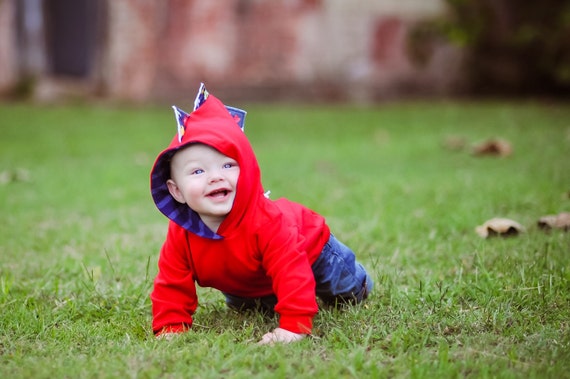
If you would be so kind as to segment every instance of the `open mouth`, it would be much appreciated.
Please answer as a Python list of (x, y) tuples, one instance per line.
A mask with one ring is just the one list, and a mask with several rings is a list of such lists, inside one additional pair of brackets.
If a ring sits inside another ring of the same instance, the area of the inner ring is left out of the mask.
[(228, 195), (230, 191), (226, 189), (220, 189), (211, 192), (206, 196), (211, 197), (217, 198), (221, 197), (224, 197)]

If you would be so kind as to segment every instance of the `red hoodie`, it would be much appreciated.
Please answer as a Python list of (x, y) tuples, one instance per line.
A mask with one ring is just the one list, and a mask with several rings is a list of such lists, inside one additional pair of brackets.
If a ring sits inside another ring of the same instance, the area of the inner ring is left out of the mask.
[[(195, 284), (205, 287), (211, 287), (240, 297), (260, 297), (275, 294), (278, 300), (275, 310), (280, 316), (279, 327), (297, 333), (311, 333), (313, 316), (318, 311), (315, 295), (315, 282), (311, 267), (329, 238), (330, 232), (323, 217), (303, 206), (285, 199), (273, 201), (264, 196), (259, 166), (249, 141), (223, 104), (210, 94), (202, 105), (186, 118), (184, 134), (181, 141), (175, 136), (168, 148), (159, 154), (151, 173), (151, 192), (156, 205), (170, 220), (167, 236), (160, 253), (158, 274), (151, 294), (154, 332), (159, 333), (164, 330), (181, 331), (191, 326), (198, 302)], [(170, 159), (176, 150), (190, 143), (202, 143), (210, 146), (238, 162), (240, 171), (233, 208), (215, 233), (210, 230), (192, 209), (175, 201), (167, 190), (166, 182), (170, 175)]]

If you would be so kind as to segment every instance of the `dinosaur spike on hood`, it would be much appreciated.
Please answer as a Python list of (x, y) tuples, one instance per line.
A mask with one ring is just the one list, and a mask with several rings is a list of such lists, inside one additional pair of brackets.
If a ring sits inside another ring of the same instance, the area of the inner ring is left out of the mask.
[[(185, 132), (185, 125), (186, 119), (190, 116), (186, 112), (174, 105), (172, 107), (174, 111), (177, 124), (178, 138), (179, 142), (181, 142)], [(226, 108), (235, 121), (240, 127), (244, 132), (245, 124), (245, 118), (248, 113), (244, 110), (234, 107), (226, 106)], [(198, 92), (194, 101), (194, 106), (193, 111), (196, 111), (206, 100), (209, 96), (209, 94), (203, 82), (202, 84), (201, 82)]]

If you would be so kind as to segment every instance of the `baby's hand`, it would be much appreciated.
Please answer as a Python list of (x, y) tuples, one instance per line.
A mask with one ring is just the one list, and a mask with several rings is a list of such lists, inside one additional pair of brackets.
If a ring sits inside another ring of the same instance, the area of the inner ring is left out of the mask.
[(258, 345), (268, 345), (266, 344), (272, 345), (276, 343), (289, 343), (301, 340), (307, 335), (303, 334), (297, 334), (281, 328), (275, 328), (272, 332), (266, 333), (258, 343)]
[(172, 340), (181, 334), (182, 333), (169, 332), (165, 332), (156, 336), (157, 339), (160, 340), (165, 340), (170, 341)]
[(189, 330), (189, 326), (188, 326), (184, 324), (174, 324), (172, 325), (168, 325), (164, 327), (156, 334), (156, 338), (158, 339), (170, 341), (174, 339), (177, 336)]

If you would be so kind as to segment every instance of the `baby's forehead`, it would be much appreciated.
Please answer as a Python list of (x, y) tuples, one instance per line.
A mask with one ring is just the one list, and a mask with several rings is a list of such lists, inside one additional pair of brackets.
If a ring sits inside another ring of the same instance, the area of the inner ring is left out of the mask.
[(177, 149), (173, 154), (173, 156), (179, 155), (181, 153), (203, 152), (205, 151), (217, 153), (223, 155), (220, 151), (213, 147), (209, 145), (202, 143), (196, 142), (192, 142), (194, 143), (189, 143)]
[(176, 160), (186, 158), (200, 160), (200, 159), (221, 158), (230, 158), (215, 148), (207, 144), (201, 143), (190, 143), (176, 150), (171, 157), (171, 161), (178, 157), (181, 157)]

